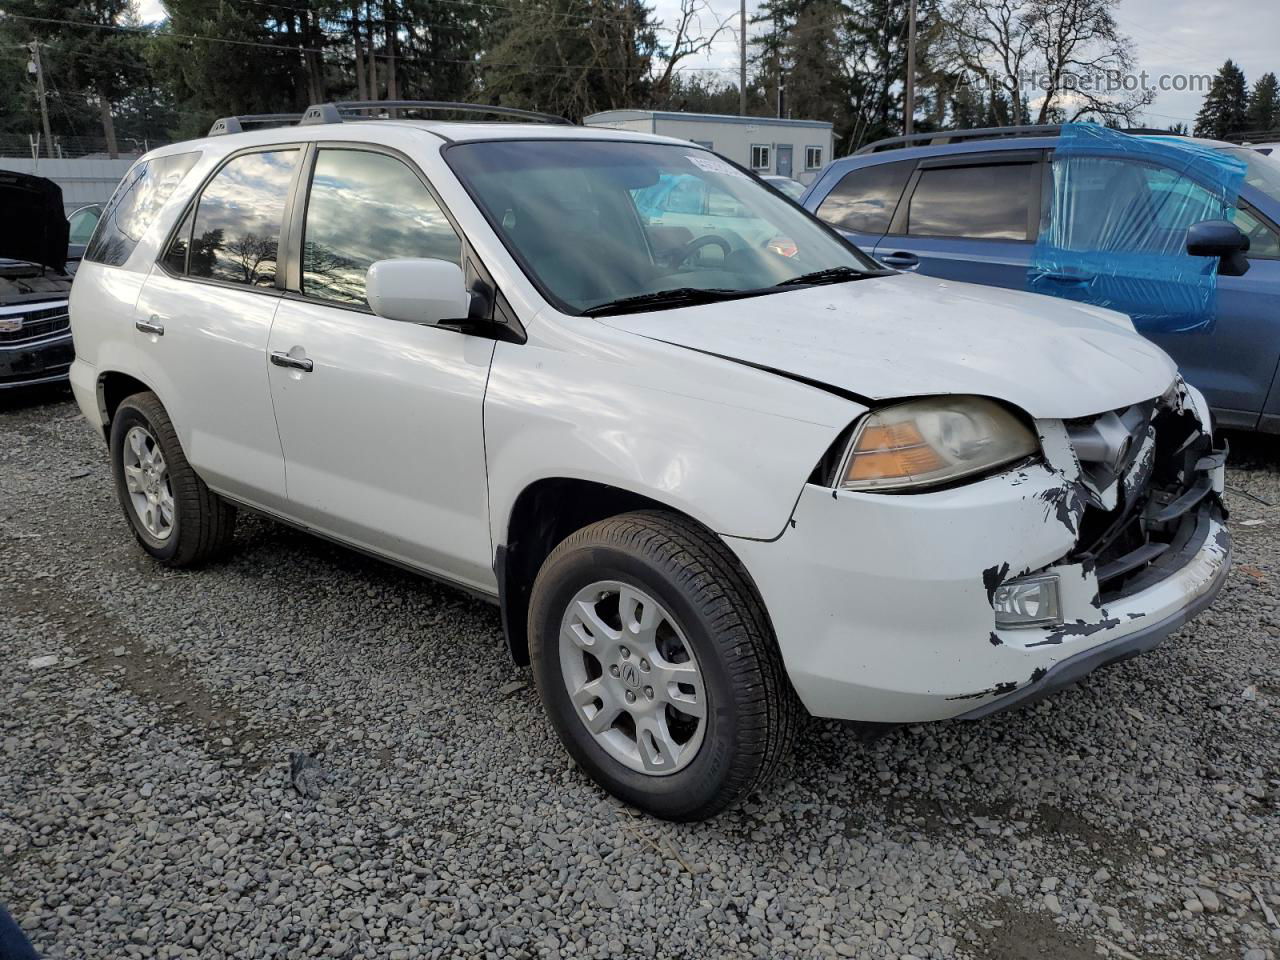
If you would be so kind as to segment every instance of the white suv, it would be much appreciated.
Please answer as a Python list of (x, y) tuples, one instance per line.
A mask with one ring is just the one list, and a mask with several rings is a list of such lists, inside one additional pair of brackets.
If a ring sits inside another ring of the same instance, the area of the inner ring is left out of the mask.
[[(1230, 545), (1220, 503), (1224, 472), (1203, 399), (1122, 315), (1057, 300), (886, 271), (750, 174), (694, 144), (641, 134), (546, 124), (357, 119), (369, 106), (319, 105), (297, 125), (238, 132), (240, 120), (219, 121), (226, 133), (153, 151), (136, 164), (109, 205), (72, 291), (75, 396), (108, 443), (121, 506), (141, 546), (160, 562), (182, 567), (211, 559), (230, 545), (237, 508), (251, 509), (464, 588), (499, 604), (510, 655), (532, 669), (550, 719), (574, 759), (610, 792), (663, 818), (705, 818), (747, 794), (780, 761), (803, 714), (888, 724), (978, 717), (1041, 697), (1099, 666), (1148, 649), (1214, 598), (1228, 568)], [(694, 177), (733, 202), (741, 230), (648, 222), (635, 197), (664, 178)]]

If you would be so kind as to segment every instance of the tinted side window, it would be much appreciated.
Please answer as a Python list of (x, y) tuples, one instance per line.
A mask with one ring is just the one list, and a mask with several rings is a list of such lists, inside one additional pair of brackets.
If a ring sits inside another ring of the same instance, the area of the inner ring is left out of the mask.
[(110, 199), (84, 256), (85, 260), (116, 266), (122, 265), (133, 251), (148, 226), (199, 157), (198, 151), (142, 161), (131, 168)]
[(322, 149), (318, 154), (309, 195), (304, 234), (302, 265), (302, 291), (311, 297), (364, 304), (367, 267), (379, 260), (402, 258), (438, 258), (460, 264), (461, 241), (430, 192), (412, 170), (394, 157), (371, 152), (339, 149)]
[(188, 272), (190, 276), (261, 287), (274, 284), (282, 218), (293, 169), (299, 158), (299, 150), (287, 149), (240, 155), (228, 162), (206, 186), (199, 200), (188, 260)]
[(979, 166), (932, 168), (923, 169), (910, 201), (907, 232), (911, 235), (992, 239), (1027, 241), (1031, 163)]
[(904, 187), (914, 166), (914, 161), (899, 161), (856, 169), (846, 174), (821, 203), (816, 212), (820, 218), (843, 230), (860, 233), (882, 234), (887, 231)]

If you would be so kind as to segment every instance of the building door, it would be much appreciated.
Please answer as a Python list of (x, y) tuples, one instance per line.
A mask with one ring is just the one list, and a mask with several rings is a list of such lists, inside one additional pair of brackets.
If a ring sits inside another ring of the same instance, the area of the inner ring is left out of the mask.
[(776, 146), (776, 171), (779, 176), (792, 177), (793, 165), (793, 149), (792, 145), (780, 144)]

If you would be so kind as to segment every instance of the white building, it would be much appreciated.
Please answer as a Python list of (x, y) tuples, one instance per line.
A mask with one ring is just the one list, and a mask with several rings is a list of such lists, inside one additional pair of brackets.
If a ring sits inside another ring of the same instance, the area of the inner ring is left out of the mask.
[(669, 136), (698, 143), (760, 174), (774, 174), (791, 177), (805, 184), (812, 182), (820, 170), (832, 159), (833, 129), (830, 122), (645, 110), (609, 110), (586, 117), (585, 125), (611, 128)]

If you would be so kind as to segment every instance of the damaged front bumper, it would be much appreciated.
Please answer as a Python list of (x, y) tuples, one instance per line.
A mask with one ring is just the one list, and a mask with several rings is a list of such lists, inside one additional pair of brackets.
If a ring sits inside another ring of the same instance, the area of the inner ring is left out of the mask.
[[(1115, 473), (1102, 479), (1076, 456), (1071, 424), (1041, 423), (1045, 461), (954, 488), (910, 495), (857, 493), (807, 485), (782, 536), (770, 543), (726, 538), (753, 576), (768, 609), (793, 686), (810, 712), (817, 716), (892, 723), (979, 717), (1033, 701), (1104, 665), (1148, 650), (1210, 603), (1226, 578), (1231, 548), (1220, 497), (1224, 482), (1223, 454), (1212, 450), (1201, 398), (1190, 393), (1170, 401), (1163, 420), (1151, 404), (1131, 428), (1142, 443), (1116, 461)], [(999, 585), (1025, 575), (1058, 577), (1061, 622), (1044, 626), (998, 629), (992, 603)], [(1168, 435), (1158, 444), (1144, 442), (1159, 426)]]

